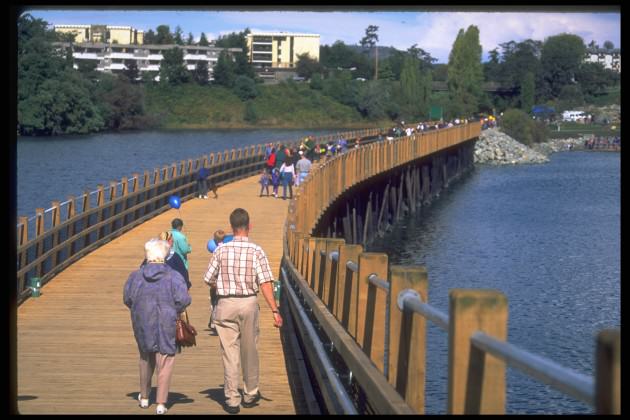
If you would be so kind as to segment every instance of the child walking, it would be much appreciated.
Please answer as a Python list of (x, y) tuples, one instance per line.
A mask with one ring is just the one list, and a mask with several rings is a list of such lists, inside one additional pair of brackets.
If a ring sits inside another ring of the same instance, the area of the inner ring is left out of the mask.
[(263, 195), (263, 190), (267, 191), (266, 192), (266, 196), (269, 196), (269, 185), (271, 180), (271, 176), (267, 171), (267, 169), (263, 169), (262, 173), (261, 174), (259, 182), (261, 185), (260, 195), (258, 196), (262, 197)]
[(278, 168), (274, 168), (271, 177), (271, 181), (273, 188), (273, 196), (277, 198), (278, 189), (280, 182), (280, 173)]

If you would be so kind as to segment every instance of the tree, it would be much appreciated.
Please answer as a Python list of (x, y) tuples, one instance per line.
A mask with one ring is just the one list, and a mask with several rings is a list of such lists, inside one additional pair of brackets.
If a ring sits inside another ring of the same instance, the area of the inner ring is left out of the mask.
[(201, 46), (208, 46), (209, 44), (209, 43), (204, 32), (202, 32), (200, 37), (199, 44)]
[(305, 78), (310, 79), (314, 73), (323, 73), (323, 68), (319, 62), (315, 59), (310, 57), (308, 53), (307, 53), (297, 55), (298, 60), (296, 64), (296, 71), (297, 75)]
[(356, 109), (365, 117), (371, 119), (380, 119), (386, 117), (386, 106), (389, 101), (389, 94), (382, 84), (377, 81), (369, 81), (364, 84), (358, 95)]
[(601, 63), (585, 62), (580, 67), (576, 75), (576, 80), (579, 84), (583, 93), (590, 96), (595, 96), (603, 93), (606, 87), (611, 84), (610, 79), (605, 68)]
[(586, 50), (583, 40), (579, 36), (571, 34), (559, 34), (561, 35), (551, 36), (544, 42), (541, 53), (541, 69), (543, 82), (542, 91), (544, 97), (548, 99), (557, 98), (564, 86), (575, 83), (575, 77), (583, 61)]
[(431, 90), (431, 78), (428, 70), (421, 73), (419, 59), (410, 55), (405, 59), (400, 78), (400, 84), (402, 96), (402, 101), (405, 109), (410, 117), (416, 117), (423, 116), (428, 114), (428, 103)]
[(156, 36), (155, 32), (151, 29), (149, 29), (144, 35), (143, 40), (144, 44), (156, 44)]
[(174, 39), (174, 43), (178, 45), (184, 45), (183, 37), (183, 33), (182, 28), (178, 25), (177, 24), (176, 29), (173, 38)]
[(310, 86), (310, 88), (316, 90), (322, 90), (323, 88), (323, 79), (321, 74), (319, 73), (315, 73), (311, 75)]
[(251, 32), (247, 27), (244, 31), (236, 33), (231, 33), (220, 37), (216, 40), (215, 45), (222, 48), (240, 48), (242, 52), (233, 53), (235, 65), (235, 73), (238, 75), (242, 75), (254, 79), (256, 76), (253, 68), (249, 62), (248, 56), (247, 35)]
[(460, 29), (449, 56), (447, 79), (449, 94), (454, 113), (459, 116), (468, 115), (477, 112), (478, 108), (479, 102), (483, 95), (482, 87), (483, 79), (483, 70), (481, 64), (481, 54), (482, 50), (479, 41), (479, 31), (476, 26), (470, 25), (466, 31)]
[(258, 120), (258, 116), (256, 110), (256, 109), (252, 101), (247, 101), (245, 108), (244, 115), (244, 120), (250, 123), (254, 123)]
[(194, 41), (194, 38), (192, 33), (190, 31), (186, 42), (187, 45), (193, 45)]
[[(363, 48), (367, 48), (371, 49), (375, 47), (376, 43), (379, 39), (377, 33), (379, 27), (374, 25), (370, 25), (366, 28), (365, 33), (366, 35), (361, 39), (360, 44)], [(378, 78), (378, 48), (376, 48), (375, 59), (375, 74), (374, 79), (377, 80)]]
[(516, 109), (509, 109), (504, 112), (502, 120), (502, 129), (506, 134), (523, 144), (530, 145), (533, 140), (531, 129), (531, 118), (523, 111)]
[(530, 112), (535, 102), (535, 82), (533, 73), (528, 72), (521, 83), (520, 88), (520, 108), (525, 112)]
[(239, 75), (241, 76), (236, 77), (234, 84), (234, 92), (242, 101), (246, 101), (254, 98), (258, 95), (258, 91), (254, 80), (245, 76)]
[(591, 50), (595, 51), (595, 50), (599, 49), (599, 45), (597, 44), (595, 40), (592, 40), (588, 45), (588, 49)]
[(195, 68), (192, 72), (192, 78), (197, 84), (202, 85), (206, 85), (208, 82), (208, 77), (209, 73), (207, 61), (199, 60), (196, 64)]
[(183, 58), (183, 50), (178, 47), (168, 49), (163, 51), (163, 59), (160, 65), (160, 83), (167, 83), (177, 85), (177, 84), (186, 83), (191, 79), (188, 71), (185, 66)]
[(167, 25), (160, 25), (156, 28), (157, 34), (156, 32), (155, 43), (158, 44), (173, 44), (174, 42), (173, 38), (170, 32), (170, 27)]
[(135, 60), (128, 60), (125, 64), (126, 68), (122, 71), (122, 73), (131, 83), (135, 83), (136, 81), (139, 77), (139, 70), (137, 64)]
[(100, 82), (96, 91), (97, 96), (106, 116), (106, 120), (107, 128), (114, 130), (121, 130), (142, 127), (147, 120), (144, 116), (144, 97), (141, 85), (132, 85), (128, 79), (124, 78), (116, 78), (109, 75), (103, 75), (102, 81)]
[(217, 62), (213, 69), (214, 83), (220, 85), (230, 88), (233, 86), (236, 77), (235, 72), (236, 67), (229, 53), (224, 49), (219, 55)]
[(610, 40), (609, 42), (608, 40), (604, 42), (603, 46), (605, 50), (610, 51), (614, 49), (614, 45)]

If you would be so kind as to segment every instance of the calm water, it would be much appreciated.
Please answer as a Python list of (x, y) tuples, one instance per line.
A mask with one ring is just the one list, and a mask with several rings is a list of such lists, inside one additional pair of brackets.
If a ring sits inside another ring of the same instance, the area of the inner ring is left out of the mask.
[(197, 158), (213, 152), (219, 152), (272, 141), (294, 141), (310, 134), (317, 136), (339, 131), (335, 130), (205, 130), (201, 131), (152, 131), (100, 134), (85, 136), (65, 136), (49, 138), (20, 137), (17, 142), (17, 215), (32, 217), (38, 207), (49, 209), (53, 200), (66, 201), (68, 195), (81, 195), (85, 189), (95, 191), (98, 183), (108, 186), (110, 181), (120, 181), (123, 176), (131, 178), (134, 171), (142, 174), (144, 170), (149, 170), (185, 160)]
[[(389, 253), (390, 264), (425, 264), (429, 277), (429, 301), (439, 309), (448, 313), (448, 291), (452, 288), (498, 288), (509, 300), (508, 340), (524, 349), (558, 362), (583, 374), (593, 375), (596, 332), (603, 328), (620, 327), (620, 157), (618, 153), (570, 152), (552, 154), (550, 164), (504, 167), (477, 167), (471, 175), (456, 184), (421, 214), (405, 220), (387, 237), (370, 247), (370, 251)], [(507, 368), (507, 413), (589, 413), (592, 409), (528, 378), (515, 369)], [(426, 403), (426, 413), (444, 413), (446, 409), (447, 375), (447, 334), (432, 324), (428, 329)]]

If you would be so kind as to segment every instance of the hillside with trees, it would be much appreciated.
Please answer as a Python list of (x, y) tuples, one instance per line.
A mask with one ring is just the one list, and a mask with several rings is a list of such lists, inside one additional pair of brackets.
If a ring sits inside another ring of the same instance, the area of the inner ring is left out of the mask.
[[(340, 41), (320, 47), (319, 61), (305, 54), (298, 57), (296, 72), (305, 82), (286, 81), (276, 85), (263, 84), (247, 60), (247, 30), (222, 36), (214, 42), (218, 48), (242, 48), (240, 53), (221, 52), (213, 71), (214, 80), (209, 81), (207, 64), (201, 62), (192, 70), (186, 69), (181, 48), (165, 49), (157, 83), (154, 74), (140, 73), (136, 65), (130, 63), (120, 75), (97, 72), (94, 64), (79, 61), (74, 69), (71, 53), (58, 45), (59, 41), (72, 42), (72, 36), (55, 34), (44, 21), (25, 14), (18, 20), (18, 132), (23, 135), (83, 134), (97, 131), (158, 128), (237, 128), (252, 127), (317, 128), (385, 126), (401, 120), (428, 120), (431, 107), (441, 107), (445, 119), (469, 117), (476, 114), (520, 110), (515, 120), (527, 118), (534, 104), (547, 104), (558, 111), (591, 103), (605, 104), (619, 100), (619, 75), (599, 64), (584, 62), (585, 46), (581, 38), (571, 34), (560, 34), (543, 40), (508, 41), (489, 53), (490, 59), (483, 64), (478, 28), (471, 26), (460, 30), (453, 44), (448, 63), (437, 64), (431, 54), (415, 44), (404, 51), (378, 46), (378, 27), (370, 25), (356, 45), (347, 45)], [(145, 44), (195, 45), (193, 34), (186, 35), (178, 25), (173, 33), (167, 24), (145, 32)], [(488, 81), (504, 87), (504, 93), (485, 93), (483, 87)], [(433, 91), (434, 81), (444, 83), (448, 91)], [(209, 45), (206, 35), (202, 33), (197, 45)], [(530, 127), (529, 132), (538, 133), (538, 127)]]

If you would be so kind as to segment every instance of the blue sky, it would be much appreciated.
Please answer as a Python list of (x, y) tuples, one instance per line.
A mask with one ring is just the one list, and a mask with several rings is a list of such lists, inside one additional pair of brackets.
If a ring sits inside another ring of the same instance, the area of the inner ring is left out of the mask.
[(542, 41), (547, 37), (565, 32), (581, 36), (587, 44), (594, 39), (600, 46), (609, 39), (616, 47), (621, 48), (620, 13), (603, 12), (597, 13), (572, 12), (569, 8), (566, 12), (505, 12), (441, 11), (423, 12), (419, 10), (399, 11), (285, 11), (281, 10), (223, 11), (207, 9), (183, 10), (164, 10), (68, 9), (64, 10), (39, 8), (28, 10), (33, 16), (43, 19), (52, 24), (101, 24), (131, 26), (143, 30), (154, 29), (161, 24), (169, 24), (172, 32), (179, 24), (186, 35), (191, 31), (196, 40), (203, 31), (210, 40), (231, 32), (239, 32), (248, 27), (253, 31), (282, 31), (321, 34), (320, 43), (330, 45), (337, 40), (356, 45), (364, 35), (368, 25), (378, 25), (379, 46), (391, 46), (404, 50), (415, 44), (427, 51), (441, 63), (445, 63), (459, 29), (474, 25), (479, 28), (484, 62), (487, 58), (487, 53), (501, 43), (513, 40), (519, 42), (529, 38)]

